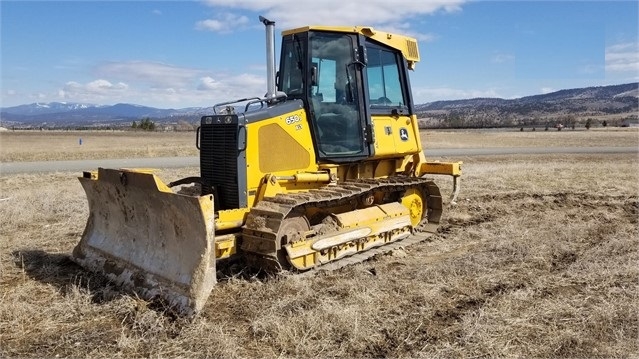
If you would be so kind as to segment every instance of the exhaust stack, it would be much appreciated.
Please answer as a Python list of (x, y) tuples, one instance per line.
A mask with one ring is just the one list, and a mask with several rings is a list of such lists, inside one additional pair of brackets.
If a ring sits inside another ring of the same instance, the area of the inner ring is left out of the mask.
[(275, 49), (274, 30), (275, 22), (267, 19), (262, 16), (259, 16), (259, 20), (265, 25), (266, 33), (266, 50), (267, 72), (267, 88), (266, 99), (269, 101), (274, 99), (277, 97), (275, 79), (276, 75), (275, 66)]

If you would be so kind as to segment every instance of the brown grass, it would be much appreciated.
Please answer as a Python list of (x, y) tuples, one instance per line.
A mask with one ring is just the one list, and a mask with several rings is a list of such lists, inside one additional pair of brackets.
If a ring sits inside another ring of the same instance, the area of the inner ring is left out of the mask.
[[(69, 131), (6, 131), (0, 133), (0, 162), (96, 159), (146, 157), (197, 156), (198, 152), (195, 146), (195, 132), (149, 132)], [(524, 133), (512, 128), (497, 131), (467, 130), (430, 130), (421, 132), (422, 143), (426, 149), (453, 148), (516, 147), (612, 147), (616, 146), (625, 147), (639, 146), (639, 128), (599, 128), (588, 131), (568, 129), (560, 132), (555, 130), (533, 132), (528, 129)], [(79, 144), (80, 137), (84, 143)]]
[[(448, 206), (440, 233), (429, 241), (334, 272), (312, 276), (283, 275), (277, 278), (260, 278), (244, 272), (222, 277), (202, 313), (191, 322), (174, 318), (156, 305), (118, 291), (111, 283), (76, 266), (67, 258), (82, 233), (88, 212), (82, 190), (73, 173), (33, 175), (5, 175), (0, 180), (0, 208), (0, 357), (338, 357), (502, 357), (625, 358), (638, 356), (639, 270), (638, 266), (639, 162), (634, 154), (604, 155), (575, 155), (474, 157), (466, 160), (462, 191), (457, 207)], [(160, 171), (161, 178), (171, 180), (198, 172), (196, 168)], [(444, 192), (450, 191), (450, 182), (438, 180)]]
[(66, 160), (148, 157), (190, 156), (197, 156), (198, 152), (195, 146), (195, 132), (146, 132), (124, 131), (5, 131), (0, 133), (0, 162), (35, 161)]
[(534, 132), (528, 127), (523, 133), (516, 129), (488, 130), (432, 130), (422, 131), (422, 143), (425, 148), (473, 148), (496, 147), (634, 147), (639, 146), (639, 128), (616, 128), (598, 128), (589, 130), (581, 129), (574, 130), (566, 129), (559, 131), (552, 129), (545, 131), (538, 129)]

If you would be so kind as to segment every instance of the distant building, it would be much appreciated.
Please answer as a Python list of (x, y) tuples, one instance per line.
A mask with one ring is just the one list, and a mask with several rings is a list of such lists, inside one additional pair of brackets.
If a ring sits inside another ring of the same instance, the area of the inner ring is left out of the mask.
[(639, 127), (639, 118), (632, 118), (628, 119), (624, 119), (621, 124), (621, 127)]

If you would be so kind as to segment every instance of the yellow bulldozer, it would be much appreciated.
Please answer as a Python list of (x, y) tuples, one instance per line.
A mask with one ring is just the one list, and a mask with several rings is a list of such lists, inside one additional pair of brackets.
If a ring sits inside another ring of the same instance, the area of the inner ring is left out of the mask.
[(133, 290), (145, 299), (160, 298), (183, 314), (192, 314), (202, 309), (216, 281), (216, 263), (234, 256), (251, 266), (272, 272), (285, 271), (331, 270), (419, 241), (436, 232), (442, 215), (443, 203), (439, 188), (426, 174), (448, 175), (453, 177), (453, 202), (458, 193), (461, 162), (427, 162), (423, 151), (408, 75), (419, 60), (417, 41), (410, 37), (378, 31), (370, 27), (344, 27), (310, 26), (283, 31), (279, 69), (275, 68), (274, 22), (260, 16), (266, 31), (267, 90), (264, 97), (246, 98), (214, 105), (212, 114), (203, 116), (196, 133), (196, 145), (200, 152), (200, 175), (182, 179), (166, 184), (149, 169), (104, 169), (84, 172), (80, 180), (88, 198), (89, 216), (85, 230), (72, 255), (72, 259), (88, 270), (101, 273), (125, 288)]

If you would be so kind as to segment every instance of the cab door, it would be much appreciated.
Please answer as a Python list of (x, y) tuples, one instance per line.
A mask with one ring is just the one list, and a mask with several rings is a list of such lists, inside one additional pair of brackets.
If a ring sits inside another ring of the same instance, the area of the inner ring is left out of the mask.
[(419, 134), (416, 119), (413, 115), (412, 101), (409, 88), (407, 68), (400, 52), (369, 40), (366, 45), (367, 59), (367, 64), (365, 73), (369, 107), (372, 118), (375, 140), (374, 145), (375, 157), (390, 157), (418, 152), (420, 143), (418, 138)]
[(310, 79), (309, 107), (313, 121), (317, 156), (321, 160), (332, 162), (348, 162), (357, 161), (370, 156), (372, 151), (372, 146), (366, 131), (370, 126), (370, 119), (367, 112), (362, 70), (365, 66), (358, 60), (358, 36), (354, 34), (314, 31), (309, 34), (309, 57), (310, 61), (308, 78)]

